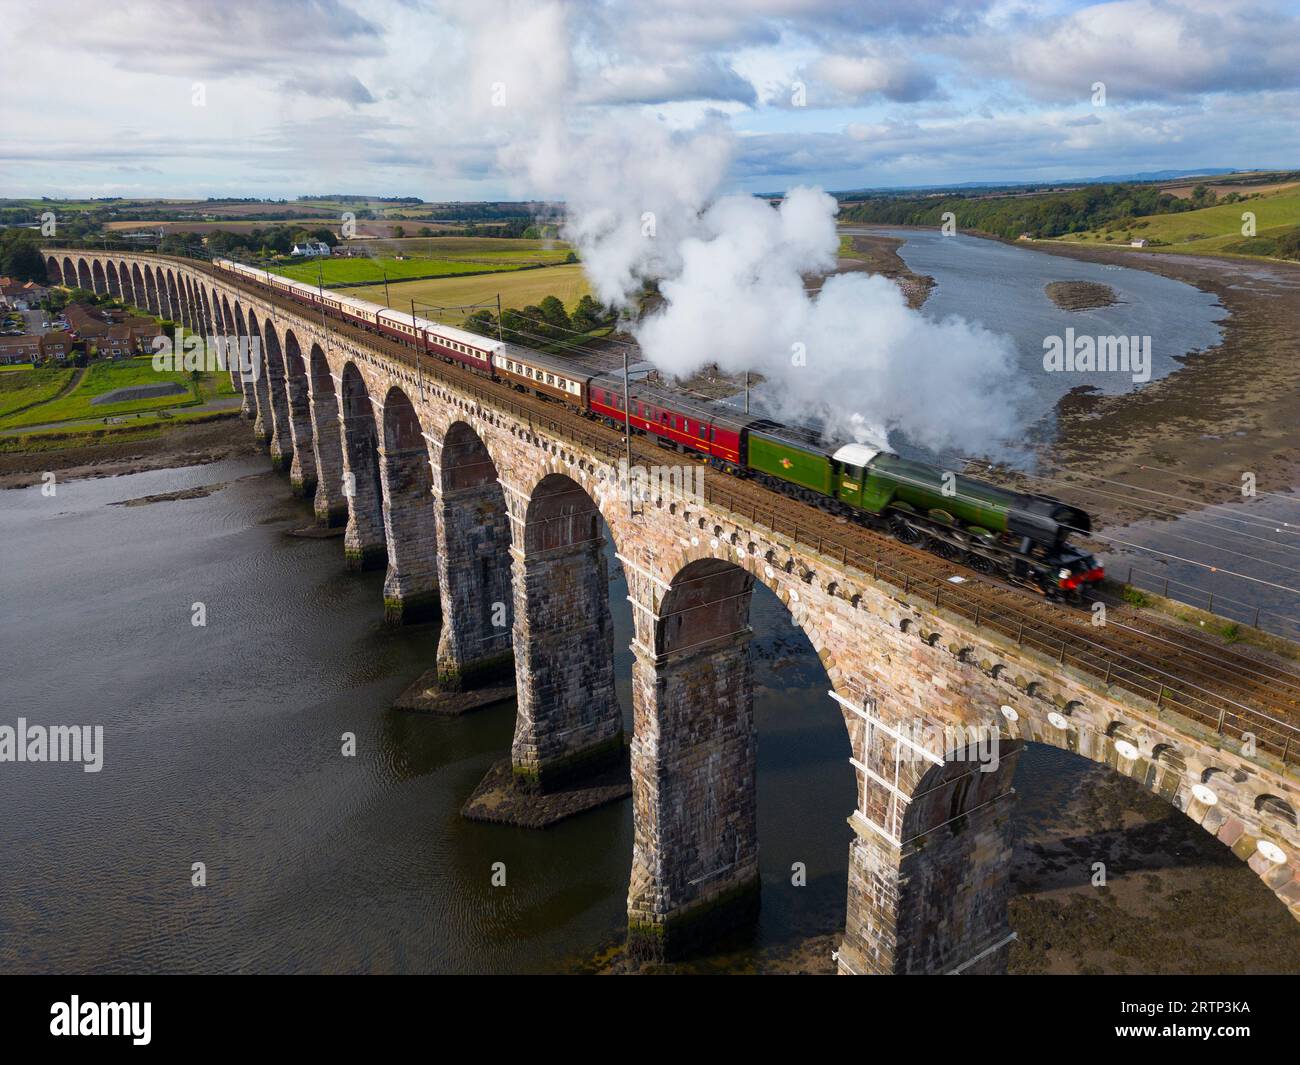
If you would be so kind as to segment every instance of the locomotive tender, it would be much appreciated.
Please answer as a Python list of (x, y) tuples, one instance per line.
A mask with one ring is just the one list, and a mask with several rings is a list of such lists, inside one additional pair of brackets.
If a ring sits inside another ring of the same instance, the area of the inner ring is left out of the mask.
[(566, 360), (292, 280), (227, 259), (213, 259), (213, 266), (278, 290), (299, 301), (326, 308), (371, 330), (571, 409), (622, 431), (625, 425), (663, 446), (699, 454), (724, 473), (755, 479), (772, 488), (985, 573), (992, 573), (1031, 587), (1048, 596), (1074, 599), (1105, 576), (1094, 556), (1068, 542), (1070, 535), (1090, 532), (1090, 518), (1084, 511), (1051, 497), (1014, 492), (857, 442), (828, 447), (812, 432), (670, 392), (641, 381), (629, 383), (626, 408), (622, 376), (589, 371)]

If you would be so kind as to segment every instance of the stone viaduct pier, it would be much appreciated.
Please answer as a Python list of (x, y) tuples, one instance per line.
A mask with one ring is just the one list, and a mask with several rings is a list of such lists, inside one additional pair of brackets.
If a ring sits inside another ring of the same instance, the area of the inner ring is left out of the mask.
[[(857, 787), (847, 889), (847, 924), (837, 963), (842, 974), (1004, 972), (1009, 946), (1011, 780), (1019, 750), (1029, 741), (1065, 748), (1135, 779), (1221, 839), (1300, 919), (1300, 747), (1290, 726), (1252, 705), (1208, 714), (1190, 693), (1215, 689), (1211, 676), (1152, 677), (1078, 631), (1078, 638), (1014, 612), (985, 611), (958, 586), (927, 583), (888, 563), (891, 557), (800, 533), (794, 502), (773, 495), (770, 513), (711, 469), (704, 499), (665, 487), (631, 508), (616, 478), (617, 437), (562, 409), (412, 353), (207, 264), (153, 255), (50, 247), (44, 252), (51, 280), (119, 296), (203, 333), (260, 339), (265, 372), (235, 377), (253, 430), (323, 523), (343, 524), (347, 566), (385, 569), (384, 614), (395, 622), (441, 615), (435, 669), (447, 690), (467, 690), (514, 676), (518, 708), (510, 757), (517, 786), (544, 794), (631, 756), (634, 843), (627, 904), (630, 949), (639, 956), (674, 958), (753, 918), (759, 903), (755, 733), (749, 613), (755, 583), (773, 591), (813, 644), (842, 715)], [(625, 571), (634, 624), (632, 731), (627, 736), (615, 693), (605, 536)], [(1000, 759), (990, 773), (949, 739), (976, 728), (999, 738)]]

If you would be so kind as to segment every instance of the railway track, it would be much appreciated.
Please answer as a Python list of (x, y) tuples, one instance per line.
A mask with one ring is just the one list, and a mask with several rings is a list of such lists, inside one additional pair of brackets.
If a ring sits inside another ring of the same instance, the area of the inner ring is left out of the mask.
[[(1126, 607), (1108, 606), (1106, 625), (1094, 626), (1091, 611), (1073, 610), (983, 575), (750, 481), (709, 469), (713, 476), (704, 478), (706, 501), (897, 588), (903, 598), (936, 606), (1015, 640), (1017, 644), (1153, 702), (1158, 710), (1176, 713), (1239, 743), (1252, 734), (1257, 749), (1291, 764), (1300, 764), (1300, 676), (1269, 658), (1215, 644)], [(527, 394), (421, 352), (420, 348), (371, 332), (326, 309), (323, 316), (332, 331), (444, 381), (543, 430), (603, 456), (613, 466), (626, 456), (624, 434), (553, 403)], [(300, 303), (273, 288), (219, 271), (204, 262), (173, 260), (299, 315), (323, 312), (319, 306)], [(632, 460), (660, 464), (666, 449), (634, 434)], [(690, 452), (672, 451), (678, 460), (705, 464)]]

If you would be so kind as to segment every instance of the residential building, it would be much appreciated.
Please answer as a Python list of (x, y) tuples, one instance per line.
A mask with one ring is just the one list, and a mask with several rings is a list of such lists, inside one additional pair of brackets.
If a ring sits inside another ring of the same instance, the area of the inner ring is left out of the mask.
[(42, 356), (42, 345), (40, 336), (25, 335), (16, 337), (0, 336), (0, 365), (9, 365), (33, 362), (39, 361)]
[(74, 340), (68, 332), (54, 331), (45, 334), (40, 340), (44, 358), (64, 361), (73, 355)]

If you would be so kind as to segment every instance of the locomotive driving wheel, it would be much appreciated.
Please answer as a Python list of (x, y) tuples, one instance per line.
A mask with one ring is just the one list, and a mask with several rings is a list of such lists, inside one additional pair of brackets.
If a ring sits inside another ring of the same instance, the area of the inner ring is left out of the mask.
[(918, 544), (923, 538), (923, 534), (904, 519), (898, 516), (890, 517), (889, 528), (890, 534), (901, 543), (911, 546)]

